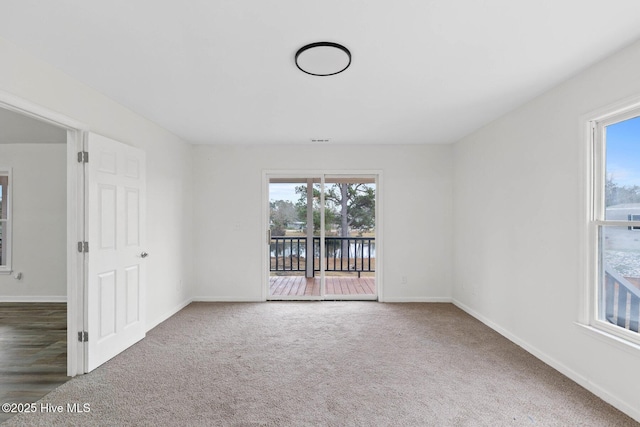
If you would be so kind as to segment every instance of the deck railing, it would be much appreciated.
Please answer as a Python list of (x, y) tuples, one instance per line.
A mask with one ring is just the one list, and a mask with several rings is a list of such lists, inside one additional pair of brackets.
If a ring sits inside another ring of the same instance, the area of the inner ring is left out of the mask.
[(605, 316), (607, 321), (621, 327), (635, 332), (639, 332), (640, 296), (640, 290), (614, 270), (605, 269), (605, 282), (604, 286), (605, 302)]
[[(350, 272), (357, 273), (359, 278), (362, 272), (375, 272), (375, 238), (363, 237), (325, 237), (325, 250), (324, 265), (325, 271), (336, 272)], [(270, 245), (271, 259), (270, 271), (291, 271), (302, 272), (306, 270), (307, 237), (296, 237), (272, 236)], [(314, 273), (320, 271), (320, 237), (313, 237), (313, 247)]]
[[(360, 278), (362, 272), (375, 272), (375, 239), (362, 237), (325, 237), (325, 271), (338, 272), (356, 272)], [(314, 252), (319, 253), (320, 245), (320, 237), (314, 237)], [(319, 265), (314, 271), (320, 271)]]
[(306, 271), (306, 237), (294, 237), (272, 236), (270, 243), (271, 262), (270, 271)]

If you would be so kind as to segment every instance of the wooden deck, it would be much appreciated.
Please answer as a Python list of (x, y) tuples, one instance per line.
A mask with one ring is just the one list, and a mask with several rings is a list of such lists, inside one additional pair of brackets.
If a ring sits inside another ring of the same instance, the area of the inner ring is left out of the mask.
[[(301, 276), (270, 276), (270, 296), (320, 296), (320, 278), (308, 278)], [(369, 277), (329, 276), (325, 278), (326, 287), (325, 294), (330, 295), (369, 296), (376, 295), (375, 286), (375, 277)]]

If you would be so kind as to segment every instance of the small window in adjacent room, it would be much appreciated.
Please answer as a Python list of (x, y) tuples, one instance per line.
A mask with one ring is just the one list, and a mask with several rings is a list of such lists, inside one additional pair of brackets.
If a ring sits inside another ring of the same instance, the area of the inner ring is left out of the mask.
[(11, 176), (10, 169), (0, 167), (0, 273), (11, 273), (11, 211), (10, 188), (10, 184)]
[(594, 279), (591, 285), (591, 325), (637, 344), (640, 343), (639, 325), (640, 321), (640, 150), (640, 108), (636, 108), (592, 122), (594, 146), (593, 172), (593, 213), (591, 223), (591, 239)]

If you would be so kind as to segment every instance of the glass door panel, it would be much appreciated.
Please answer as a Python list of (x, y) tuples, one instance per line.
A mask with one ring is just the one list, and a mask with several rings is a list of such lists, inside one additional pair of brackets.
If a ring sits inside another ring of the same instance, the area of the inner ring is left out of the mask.
[(321, 206), (318, 198), (321, 190), (321, 179), (317, 177), (309, 178), (269, 178), (269, 287), (267, 296), (268, 300), (307, 299), (319, 299), (321, 295), (321, 284), (319, 270), (320, 238), (319, 240)]
[(324, 193), (325, 227), (325, 252), (323, 258), (323, 264), (325, 272), (325, 298), (330, 299), (375, 299), (377, 295), (375, 279), (376, 193), (376, 180), (373, 176), (327, 175), (325, 179)]

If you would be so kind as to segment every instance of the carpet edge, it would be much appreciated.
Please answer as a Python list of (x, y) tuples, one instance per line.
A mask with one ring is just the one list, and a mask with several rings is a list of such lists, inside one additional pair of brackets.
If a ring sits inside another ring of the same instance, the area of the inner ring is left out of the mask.
[(621, 411), (638, 422), (640, 422), (640, 410), (613, 395), (587, 378), (568, 367), (554, 358), (548, 355), (527, 342), (519, 338), (510, 332), (476, 311), (459, 301), (453, 298), (452, 303), (457, 307), (500, 334), (526, 351), (583, 387), (614, 407)]

